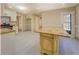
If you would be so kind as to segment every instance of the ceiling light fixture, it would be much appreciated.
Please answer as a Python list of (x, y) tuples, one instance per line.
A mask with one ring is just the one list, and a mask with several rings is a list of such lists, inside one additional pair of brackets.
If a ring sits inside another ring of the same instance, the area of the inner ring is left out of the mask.
[(23, 10), (28, 9), (26, 7), (22, 6), (17, 6), (17, 8), (21, 9), (19, 10)]

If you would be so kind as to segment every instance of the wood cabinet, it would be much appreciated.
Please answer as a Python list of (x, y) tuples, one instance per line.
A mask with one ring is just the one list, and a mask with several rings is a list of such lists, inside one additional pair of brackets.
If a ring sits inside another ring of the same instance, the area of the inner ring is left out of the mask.
[(40, 33), (40, 42), (41, 50), (41, 54), (46, 54), (44, 55), (48, 54), (46, 55), (58, 54), (59, 53), (58, 50), (59, 50), (58, 47), (58, 36), (49, 34)]
[(58, 28), (52, 27), (54, 28), (41, 28), (35, 32), (41, 33), (40, 34), (40, 45), (41, 49), (40, 47), (41, 53), (42, 54), (44, 54), (47, 55), (45, 54), (50, 55), (55, 55), (59, 54), (59, 37), (64, 37), (62, 36), (66, 37), (70, 37), (70, 35), (62, 28)]

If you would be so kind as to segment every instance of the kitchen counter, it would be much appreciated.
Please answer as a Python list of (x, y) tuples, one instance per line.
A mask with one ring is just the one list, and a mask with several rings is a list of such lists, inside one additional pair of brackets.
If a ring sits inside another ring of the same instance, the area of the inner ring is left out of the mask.
[(36, 31), (36, 32), (41, 33), (51, 34), (54, 35), (63, 36), (70, 37), (70, 36), (64, 29), (60, 28), (41, 28), (37, 30)]
[(59, 54), (59, 38), (64, 36), (65, 37), (70, 37), (70, 36), (64, 29), (60, 28), (41, 28), (35, 31), (39, 33), (40, 33), (40, 48), (41, 46), (40, 50), (41, 54), (46, 55), (55, 55)]
[(15, 30), (12, 30), (8, 28), (1, 28), (0, 30), (0, 34), (5, 34), (14, 32), (15, 34)]

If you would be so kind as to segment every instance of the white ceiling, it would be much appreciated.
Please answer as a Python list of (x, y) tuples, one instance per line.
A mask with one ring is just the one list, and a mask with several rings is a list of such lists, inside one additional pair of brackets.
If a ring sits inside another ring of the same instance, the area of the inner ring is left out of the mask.
[[(51, 10), (63, 8), (76, 6), (76, 4), (74, 3), (16, 3), (18, 4), (12, 3), (8, 3), (10, 4), (5, 4), (6, 6), (7, 7), (20, 12), (28, 14), (26, 13), (37, 13), (49, 10)], [(26, 8), (27, 9), (21, 10), (16, 6), (22, 6)]]

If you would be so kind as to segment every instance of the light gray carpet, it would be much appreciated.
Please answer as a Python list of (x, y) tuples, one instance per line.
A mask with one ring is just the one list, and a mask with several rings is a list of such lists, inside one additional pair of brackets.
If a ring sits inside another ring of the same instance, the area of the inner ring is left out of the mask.
[(39, 39), (39, 35), (37, 33), (33, 33), (28, 31), (29, 32), (21, 32), (18, 34), (17, 35), (11, 34), (2, 35), (1, 38), (1, 48), (2, 46), (1, 50), (2, 48), (2, 53), (0, 54), (8, 54), (11, 55), (9, 54), (23, 55), (39, 55), (40, 53), (40, 48), (39, 44), (40, 46), (39, 42), (40, 43)]
[(68, 38), (64, 37), (61, 37), (60, 40), (60, 45), (59, 43), (60, 49), (60, 54), (63, 55), (79, 55), (79, 40), (75, 39)]
[[(34, 33), (27, 31), (29, 32), (20, 32), (20, 33), (16, 35), (12, 34), (6, 34), (1, 36), (1, 54), (6, 55), (40, 55), (40, 41), (39, 34), (38, 33)], [(60, 40), (59, 43), (60, 41), (59, 46), (59, 50), (60, 54), (65, 55), (70, 55), (79, 54), (79, 40), (72, 39), (70, 38), (62, 37), (58, 40)]]

